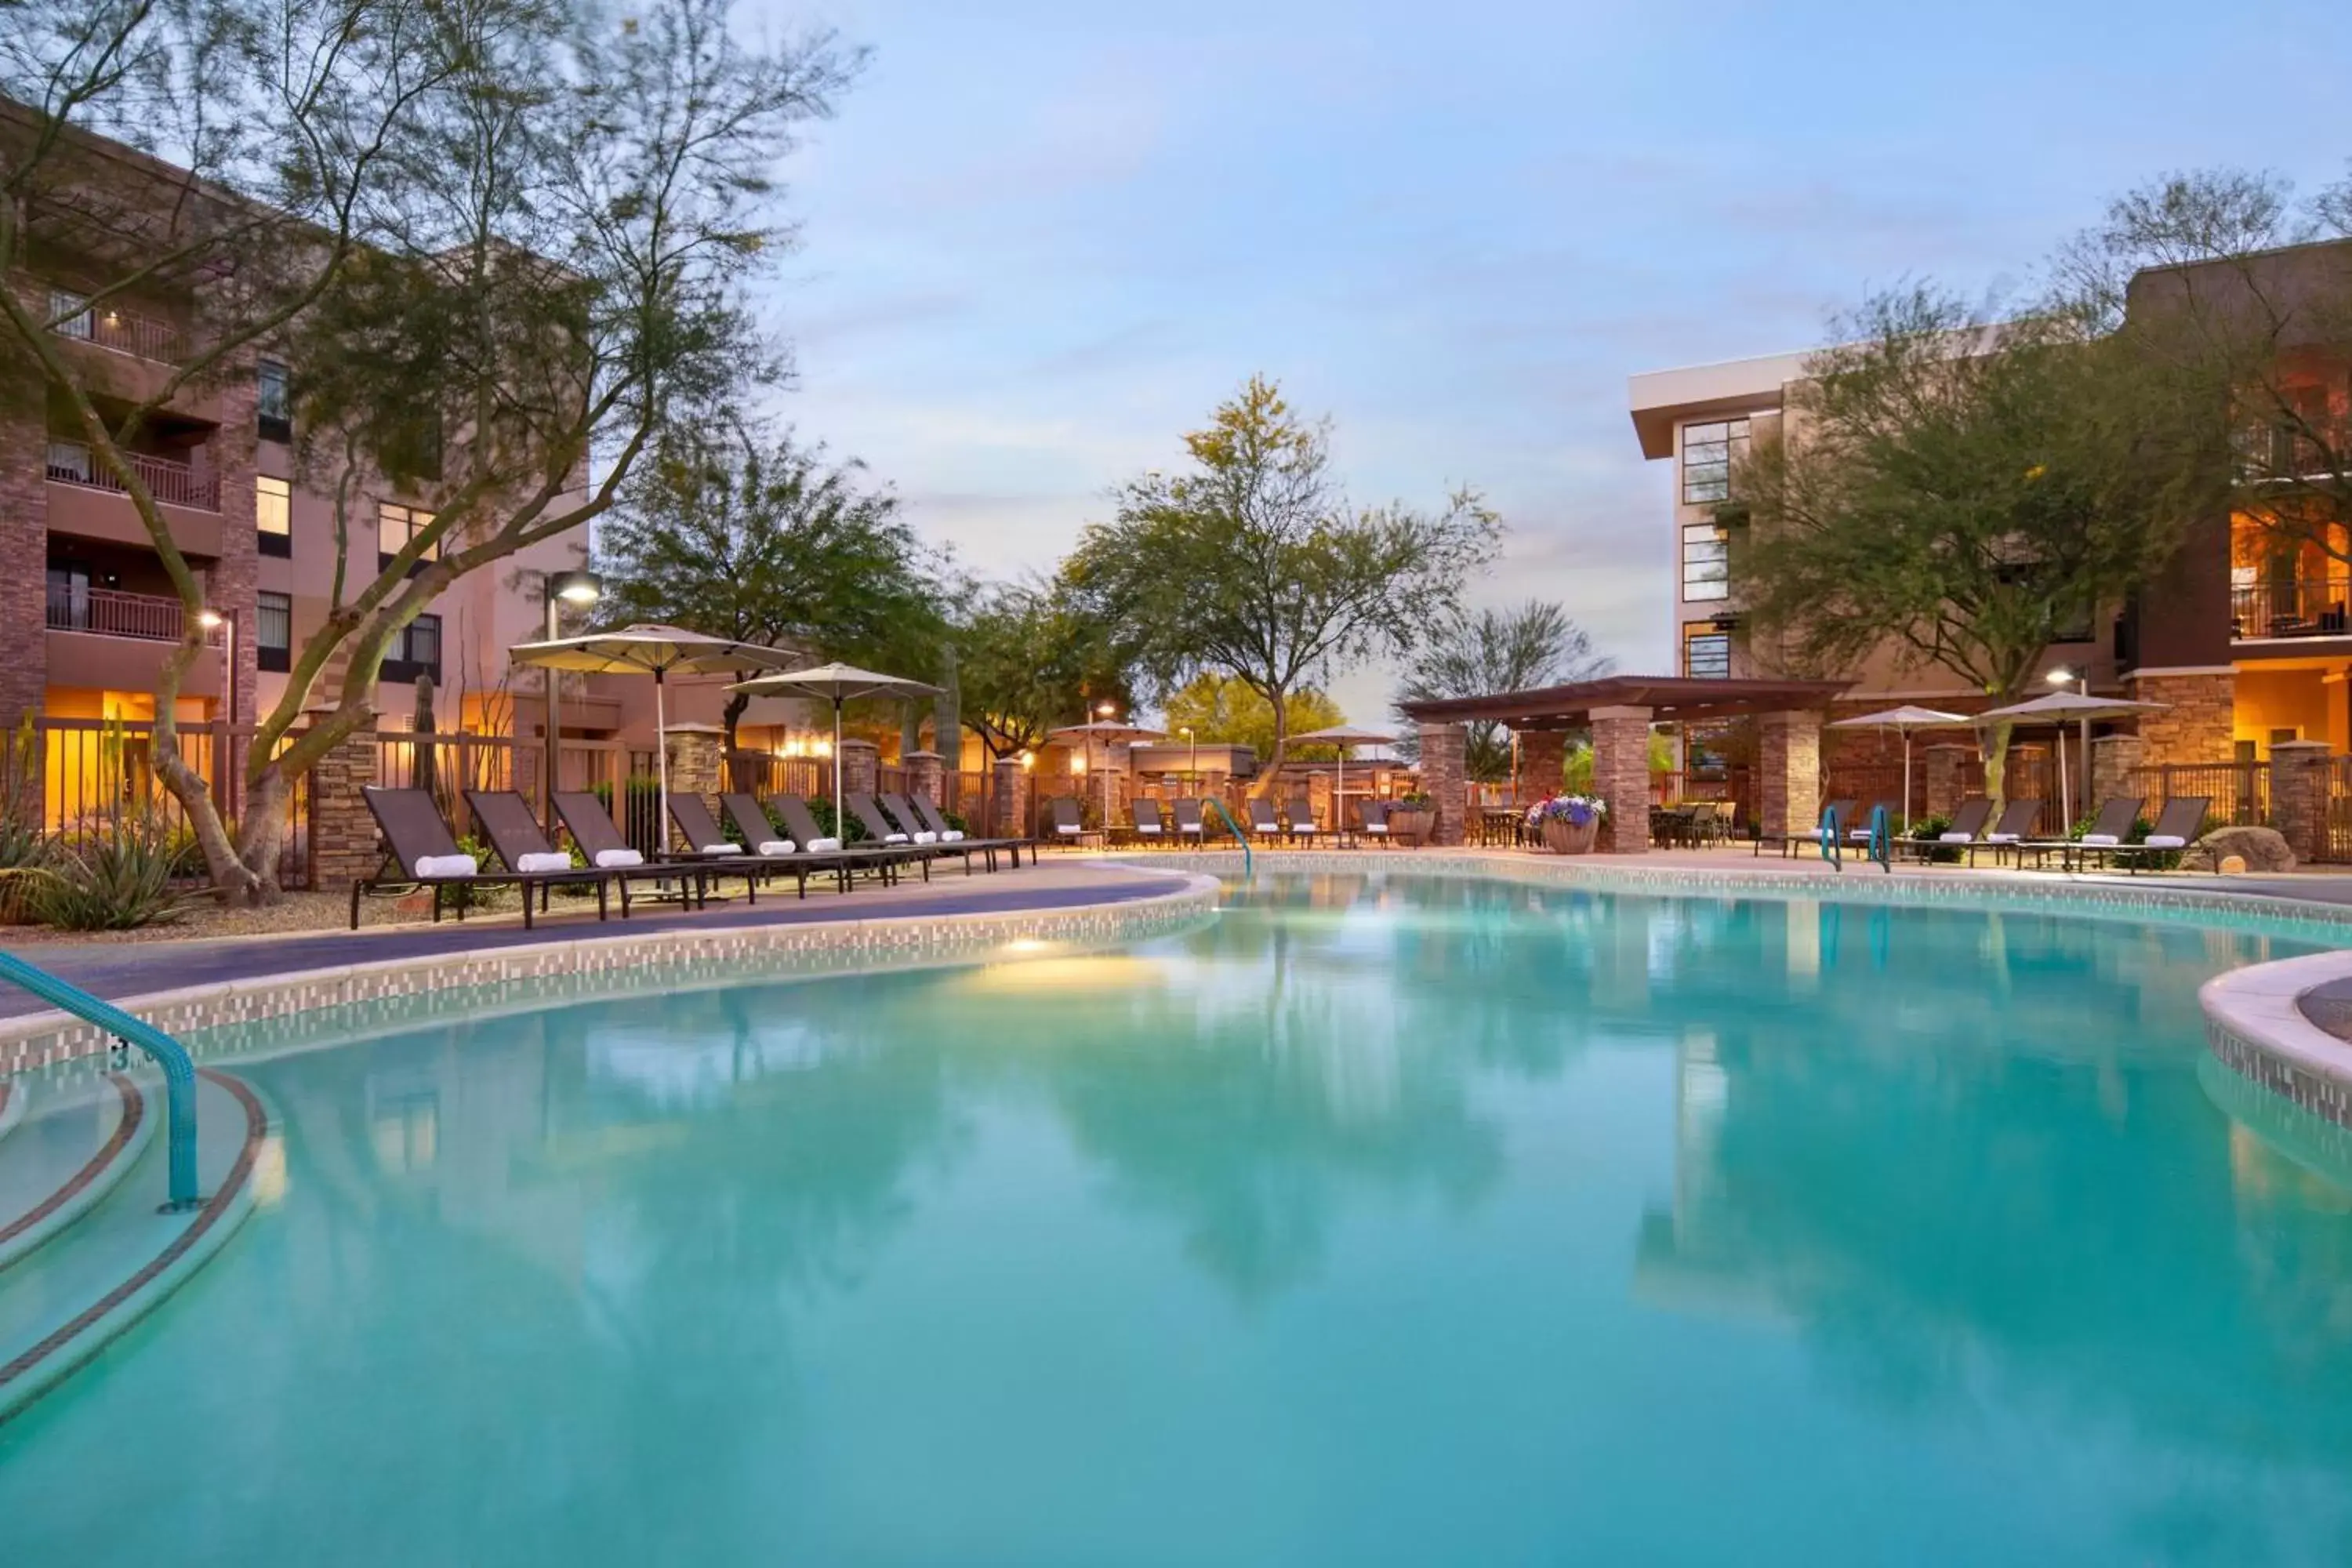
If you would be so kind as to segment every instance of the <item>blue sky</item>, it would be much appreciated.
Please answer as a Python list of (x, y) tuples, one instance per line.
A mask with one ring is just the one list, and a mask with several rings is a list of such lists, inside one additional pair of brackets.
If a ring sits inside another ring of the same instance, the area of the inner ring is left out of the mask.
[[(2352, 147), (2338, 87), (2352, 77), (2352, 5), (2278, 0), (2245, 16), (2215, 5), (1754, 3), (1406, 5), (1370, 0), (1151, 6), (1101, 0), (831, 0), (814, 7), (749, 0), (748, 26), (829, 23), (877, 51), (870, 71), (790, 169), (804, 240), (774, 292), (802, 371), (783, 415), (898, 486), (917, 525), (992, 574), (1051, 566), (1122, 477), (1177, 459), (1179, 437), (1253, 371), (1277, 376), (1298, 405), (1333, 416), (1339, 465), (1359, 498), (1435, 504), (1451, 483), (1475, 483), (1512, 524), (1505, 565), (1473, 592), (1481, 601), (1559, 598), (1627, 668), (1667, 668), (1666, 465), (1641, 461), (1624, 407), (1629, 373), (1817, 345), (1828, 312), (1906, 275), (1930, 275), (1971, 291), (2022, 286), (2038, 258), (2120, 190), (2169, 168), (2231, 163), (2274, 169), (2310, 187), (2337, 177)], [(1380, 719), (1390, 676), (1375, 668), (1334, 683), (1354, 720)]]

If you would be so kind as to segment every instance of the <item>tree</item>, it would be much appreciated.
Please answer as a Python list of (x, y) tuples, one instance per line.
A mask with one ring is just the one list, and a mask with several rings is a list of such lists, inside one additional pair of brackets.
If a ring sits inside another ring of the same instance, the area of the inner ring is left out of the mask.
[[(1270, 756), (1275, 749), (1277, 726), (1272, 705), (1262, 694), (1237, 678), (1203, 672), (1165, 700), (1163, 725), (1172, 734), (1190, 727), (1193, 741), (1248, 745), (1259, 756)], [(1307, 688), (1289, 694), (1280, 729), (1284, 734), (1297, 734), (1343, 723), (1345, 717), (1339, 706), (1318, 689)], [(1336, 746), (1308, 745), (1295, 752), (1295, 761), (1332, 760), (1339, 754)]]
[[(1454, 613), (1443, 622), (1397, 689), (1397, 704), (1489, 695), (1596, 679), (1613, 671), (1615, 660), (1594, 650), (1591, 637), (1559, 604), (1530, 599), (1516, 608)], [(1504, 726), (1497, 722), (1474, 722), (1465, 727), (1465, 768), (1469, 778), (1488, 783), (1509, 778), (1512, 749)], [(1407, 733), (1402, 742), (1409, 755), (1417, 755), (1417, 734)]]
[(1495, 556), (1502, 526), (1473, 490), (1456, 490), (1439, 512), (1424, 513), (1398, 503), (1360, 509), (1348, 500), (1331, 468), (1328, 423), (1309, 423), (1294, 412), (1273, 383), (1255, 377), (1214, 413), (1210, 427), (1185, 437), (1190, 468), (1176, 475), (1147, 474), (1121, 489), (1115, 521), (1088, 526), (1061, 580), (1119, 640), (1157, 691), (1171, 690), (1202, 671), (1223, 671), (1267, 700), (1276, 723), (1265, 777), (1270, 780), (1287, 752), (1287, 701), (1293, 693), (1378, 654), (1402, 656), (1455, 606), (1465, 578)]
[(2205, 420), (2205, 443), (2182, 454), (2227, 477), (2226, 514), (2244, 520), (2270, 555), (2310, 559), (2315, 568), (2352, 561), (2352, 405), (2347, 402), (2343, 366), (2352, 345), (2352, 177), (2298, 205), (2288, 184), (2270, 176), (2221, 169), (2172, 175), (2117, 198), (2102, 222), (2063, 249), (2056, 270), (2061, 299), (2111, 330), (2141, 376), (2171, 385), (2184, 417)]
[[(754, 50), (733, 40), (723, 0), (657, 0), (616, 27), (563, 0), (218, 0), (195, 7), (37, 0), (17, 9), (0, 56), (0, 92), (29, 107), (0, 132), (0, 263), (12, 270), (72, 264), (76, 289), (42, 303), (0, 289), (0, 343), (19, 382), (37, 389), (131, 502), (184, 604), (185, 632), (158, 677), (152, 751), (158, 773), (184, 809), (224, 897), (271, 899), (291, 783), (372, 717), (373, 680), (392, 639), (455, 580), (604, 516), (642, 455), (673, 430), (708, 421), (782, 366), (748, 312), (746, 286), (786, 247), (772, 173), (802, 121), (826, 113), (860, 59), (823, 33)], [(232, 828), (178, 747), (174, 699), (203, 642), (204, 586), (134, 459), (174, 401), (202, 388), (249, 387), (263, 352), (291, 364), (299, 462), (336, 497), (333, 582), (325, 620), (294, 648), (284, 696), (245, 752), (241, 819)], [(188, 323), (166, 372), (142, 382), (68, 345), (94, 310), (161, 298)], [(386, 487), (417, 498), (413, 524), (381, 541), (371, 497)], [(109, 134), (190, 172), (121, 158), (88, 132)]]
[[(657, 621), (743, 642), (770, 645), (901, 673), (932, 674), (945, 624), (937, 608), (945, 589), (923, 565), (924, 549), (887, 489), (862, 489), (862, 463), (828, 464), (824, 448), (796, 446), (788, 434), (768, 444), (739, 426), (713, 438), (687, 433), (638, 469), (599, 533), (598, 550), (611, 615), (623, 621)], [(723, 713), (731, 750), (748, 697), (731, 692)]]
[[(1735, 531), (1734, 574), (1751, 617), (1759, 660), (1801, 671), (1846, 670), (1890, 642), (1910, 666), (1942, 666), (2001, 703), (2018, 700), (2036, 679), (2051, 641), (2088, 635), (2096, 615), (2162, 570), (2198, 507), (2172, 478), (2190, 471), (2167, 447), (2179, 429), (2154, 414), (2164, 395), (2134, 376), (2129, 362), (2081, 316), (2045, 314), (1990, 322), (1949, 297), (1922, 286), (1876, 297), (1838, 326), (1843, 344), (1812, 357), (1779, 436), (1761, 439), (1734, 480), (1750, 526)], [(1986, 748), (1989, 788), (1998, 795), (2010, 725), (1994, 726)]]
[(957, 653), (961, 719), (995, 759), (1042, 747), (1049, 730), (1084, 722), (1095, 705), (1108, 700), (1125, 710), (1132, 704), (1132, 687), (1108, 629), (1091, 620), (1085, 608), (1047, 583), (997, 584), (980, 590), (965, 620), (950, 633)]

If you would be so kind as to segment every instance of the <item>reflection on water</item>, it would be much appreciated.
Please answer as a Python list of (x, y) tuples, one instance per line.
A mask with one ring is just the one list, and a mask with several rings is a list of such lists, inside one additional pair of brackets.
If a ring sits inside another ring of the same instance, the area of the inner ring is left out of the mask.
[[(2346, 1562), (2352, 1548), (2352, 1190), (2290, 1130), (2232, 1121), (2199, 1046), (2194, 989), (2216, 970), (2272, 954), (2262, 937), (2009, 914), (1601, 898), (1567, 891), (1328, 876), (1245, 895), (1207, 930), (1125, 953), (635, 1000), (439, 1028), (256, 1067), (288, 1123), (285, 1194), (189, 1291), (88, 1376), (0, 1434), (0, 1513), (37, 1561), (299, 1561), (319, 1531), (358, 1532), (342, 1561), (1201, 1563), (1633, 1561)], [(136, 1515), (96, 1517), (76, 1499), (94, 1467), (146, 1476)]]

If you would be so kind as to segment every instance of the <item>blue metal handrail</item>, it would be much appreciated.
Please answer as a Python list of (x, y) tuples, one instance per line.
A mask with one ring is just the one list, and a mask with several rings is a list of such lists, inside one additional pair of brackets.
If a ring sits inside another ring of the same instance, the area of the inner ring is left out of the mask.
[(1254, 856), (1247, 838), (1222, 800), (1210, 796), (1204, 801), (1223, 822), (1244, 852), (1244, 879), (1254, 877)]
[(1887, 808), (1883, 805), (1873, 807), (1869, 832), (1868, 858), (1881, 866), (1882, 870), (1891, 875), (1892, 826)]
[(1843, 826), (1833, 806), (1823, 810), (1819, 828), (1822, 858), (1842, 873)]
[(161, 1030), (33, 964), (5, 952), (0, 952), (0, 980), (15, 984), (52, 1005), (102, 1028), (125, 1044), (138, 1047), (161, 1066), (166, 1083), (169, 1172), (169, 1197), (163, 1212), (179, 1212), (200, 1206), (204, 1200), (198, 1190), (195, 1068), (184, 1047)]

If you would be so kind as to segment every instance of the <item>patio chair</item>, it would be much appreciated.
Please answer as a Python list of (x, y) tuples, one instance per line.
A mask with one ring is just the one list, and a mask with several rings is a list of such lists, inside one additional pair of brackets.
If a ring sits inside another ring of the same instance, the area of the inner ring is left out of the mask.
[(1167, 842), (1170, 837), (1166, 814), (1161, 803), (1155, 799), (1141, 798), (1133, 801), (1131, 810), (1132, 817), (1131, 837), (1136, 843), (1156, 845)]
[(1897, 841), (1922, 863), (1932, 861), (1938, 853), (1948, 850), (1956, 851), (1977, 842), (1991, 816), (1991, 802), (1987, 797), (1970, 797), (1961, 803), (1947, 827), (1932, 839), (1906, 837)]
[(2088, 835), (2074, 847), (2074, 856), (2078, 867), (2095, 857), (2111, 868), (2120, 860), (2133, 875), (2153, 863), (2156, 854), (2181, 851), (2200, 837), (2211, 803), (2210, 797), (2186, 796), (2168, 799), (2146, 838), (2140, 844), (2094, 844)]
[(2071, 869), (2077, 848), (2104, 849), (2122, 845), (2138, 819), (2143, 804), (2141, 797), (2113, 797), (2103, 801), (2095, 820), (2079, 840), (2070, 837), (2024, 840), (2013, 847), (2020, 858), (2031, 854), (2038, 868), (2052, 853), (2060, 856), (2063, 868)]
[[(967, 875), (971, 874), (973, 857), (982, 852), (960, 834), (946, 836), (940, 828), (932, 827), (919, 816), (906, 795), (886, 792), (873, 797), (889, 823), (908, 836), (909, 843), (930, 850), (934, 858), (959, 858)], [(992, 859), (986, 868), (993, 870)]]
[(2031, 839), (2045, 803), (2038, 798), (2008, 801), (1992, 827), (1968, 846), (1968, 863), (1973, 868), (1979, 851), (1989, 850), (1994, 854), (1996, 867), (2005, 858), (2016, 857), (2020, 846)]
[(1699, 801), (1692, 804), (1691, 814), (1686, 831), (1692, 845), (1702, 847), (1711, 847), (1728, 840), (1729, 824), (1726, 804), (1718, 801)]
[(929, 863), (945, 853), (961, 851), (942, 851), (931, 831), (923, 829), (920, 836), (898, 826), (882, 810), (871, 795), (861, 792), (847, 792), (844, 802), (851, 816), (858, 822), (869, 841), (887, 850), (898, 850), (923, 868), (925, 880), (929, 880)]
[(559, 817), (576, 845), (593, 866), (610, 869), (633, 869), (648, 867), (678, 883), (680, 899), (707, 901), (709, 878), (716, 868), (702, 863), (702, 858), (657, 857), (650, 860), (625, 842), (599, 797), (584, 792), (557, 792), (552, 798)]
[[(999, 851), (1010, 851), (1013, 868), (1019, 868), (1021, 849), (1027, 847), (1034, 864), (1035, 846), (1032, 841), (1016, 837), (974, 837), (951, 826), (935, 805), (922, 796), (913, 796), (909, 803), (916, 816), (927, 829), (939, 833), (942, 845), (961, 845), (970, 851), (983, 855), (987, 870), (997, 869), (995, 857)], [(886, 806), (901, 798), (895, 795), (884, 796)]]
[[(525, 929), (533, 927), (533, 892), (548, 880), (573, 883), (592, 879), (597, 890), (599, 920), (608, 917), (608, 879), (572, 868), (566, 856), (563, 870), (484, 872), (475, 858), (461, 851), (449, 826), (427, 790), (364, 785), (362, 793), (379, 826), (385, 854), (376, 875), (353, 881), (350, 907), (351, 930), (358, 930), (362, 893), (411, 883), (433, 889), (432, 920), (440, 921), (446, 890), (452, 887), (514, 886), (521, 889)], [(461, 898), (455, 902), (458, 919), (463, 921), (468, 900)]]
[(684, 858), (712, 871), (742, 875), (747, 880), (747, 900), (756, 902), (748, 885), (754, 879), (790, 875), (795, 879), (798, 897), (805, 899), (808, 874), (839, 869), (826, 852), (807, 850), (796, 840), (782, 837), (753, 801), (758, 825), (756, 837), (742, 816), (733, 817), (734, 825), (746, 841), (740, 846), (727, 837), (725, 830), (703, 797), (698, 795), (673, 795), (670, 798), (672, 816), (693, 853)]
[(1797, 849), (1820, 844), (1822, 830), (1834, 821), (1842, 832), (1852, 819), (1856, 802), (1851, 798), (1828, 802), (1822, 807), (1818, 826), (1807, 832), (1773, 835), (1759, 832), (1754, 842), (1753, 855), (1760, 856), (1761, 848), (1768, 843), (1780, 846), (1784, 858), (1795, 853)]
[(1181, 798), (1172, 802), (1171, 806), (1175, 841), (1181, 843), (1189, 843), (1196, 847), (1202, 846), (1206, 837), (1202, 802), (1196, 798)]
[(1278, 840), (1283, 835), (1282, 824), (1272, 801), (1260, 795), (1249, 798), (1247, 829), (1251, 837), (1263, 840)]
[(1388, 815), (1389, 802), (1378, 800), (1365, 800), (1358, 804), (1357, 810), (1361, 833), (1367, 837), (1386, 845), (1393, 845), (1389, 834)]
[(807, 841), (784, 837), (754, 795), (737, 791), (721, 796), (721, 805), (730, 822), (773, 870), (792, 870), (800, 879), (800, 896), (805, 897), (806, 878), (810, 873), (833, 875), (839, 891), (849, 891), (849, 875), (854, 864), (847, 856), (835, 849), (810, 849)]
[(1842, 816), (1840, 821), (1847, 843), (1853, 845), (1866, 845), (1870, 839), (1874, 814), (1884, 809), (1890, 834), (1895, 831), (1901, 819), (1898, 803), (1890, 798), (1874, 801), (1867, 808), (1857, 811), (1850, 823)]
[(1295, 840), (1303, 839), (1311, 841), (1322, 837), (1322, 831), (1317, 823), (1313, 812), (1311, 800), (1304, 795), (1292, 800), (1286, 810), (1288, 836)]
[(911, 862), (919, 865), (925, 880), (929, 879), (929, 857), (902, 847), (864, 843), (847, 844), (841, 836), (823, 834), (807, 801), (798, 795), (786, 794), (774, 796), (770, 804), (774, 816), (781, 819), (792, 838), (805, 851), (839, 858), (839, 887), (846, 892), (852, 873), (860, 872), (877, 877), (887, 885), (896, 882), (900, 866)]
[(540, 910), (547, 911), (550, 890), (565, 880), (562, 873), (570, 872), (577, 882), (604, 879), (619, 890), (624, 919), (630, 913), (632, 880), (676, 880), (675, 872), (631, 866), (574, 867), (569, 853), (556, 848), (544, 833), (530, 805), (515, 791), (468, 791), (465, 793), (468, 806), (496, 854), (510, 871), (541, 877)]
[(1055, 841), (1082, 846), (1087, 838), (1092, 837), (1100, 842), (1107, 842), (1107, 836), (1099, 830), (1087, 828), (1084, 825), (1082, 803), (1075, 796), (1056, 796), (1047, 801), (1049, 837)]

